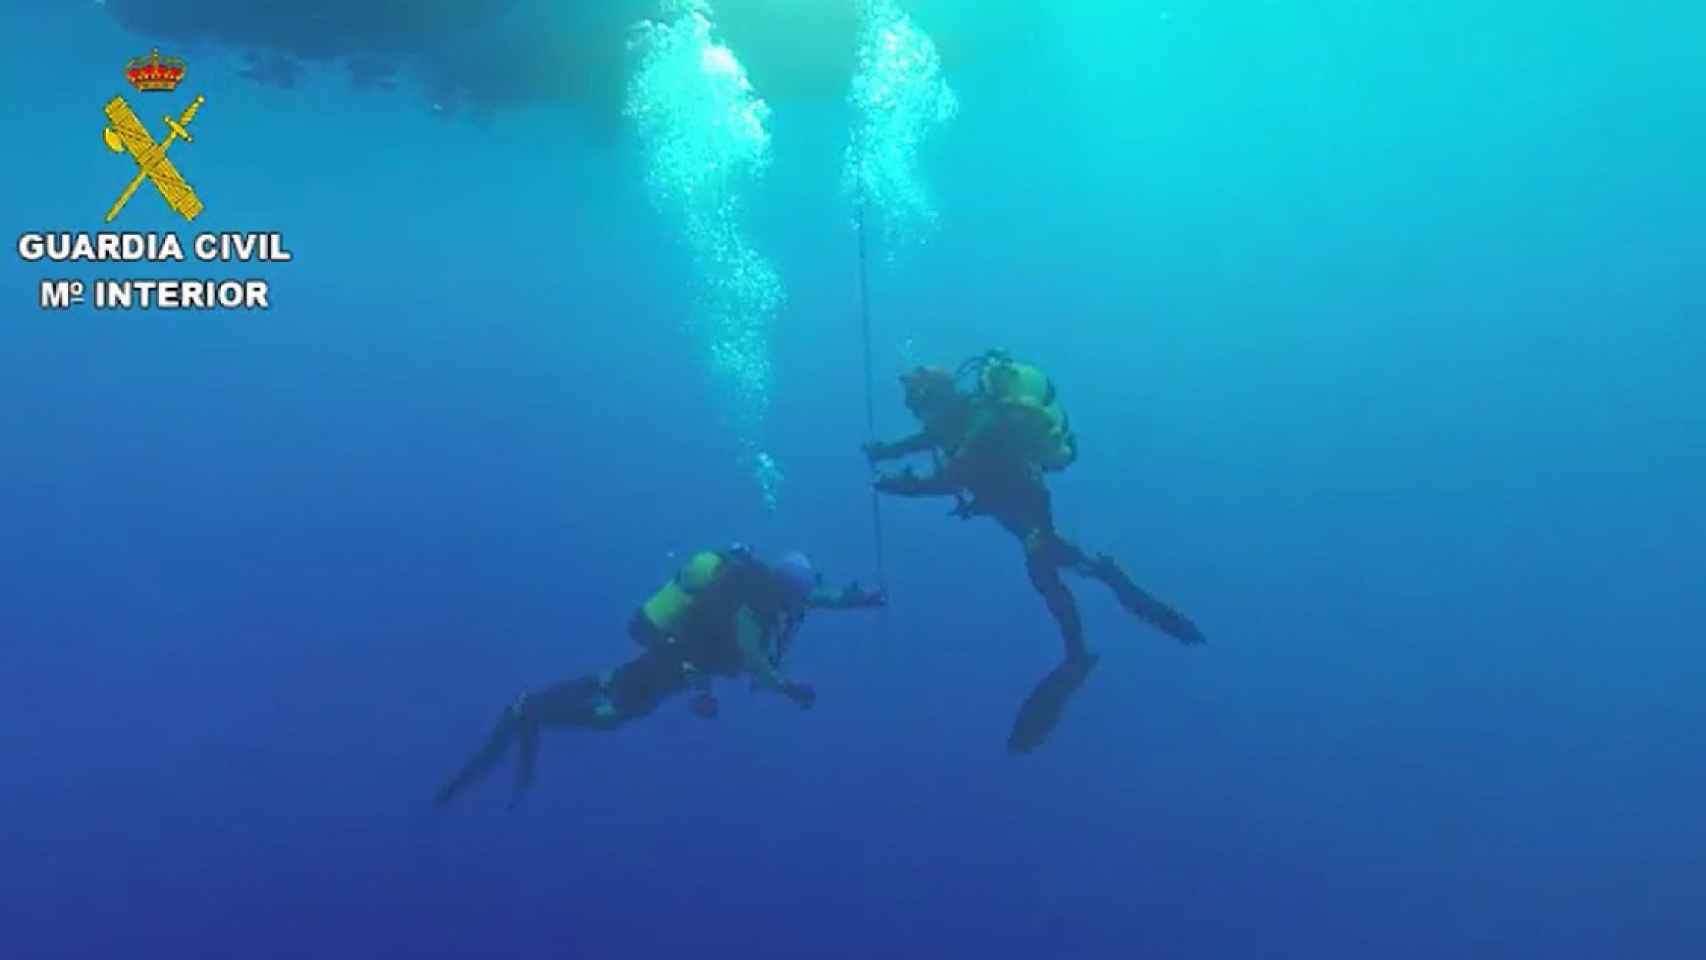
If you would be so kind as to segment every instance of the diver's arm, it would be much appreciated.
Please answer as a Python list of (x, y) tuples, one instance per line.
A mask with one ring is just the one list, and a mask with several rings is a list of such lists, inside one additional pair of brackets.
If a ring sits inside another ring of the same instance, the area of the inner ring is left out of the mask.
[(979, 404), (966, 428), (964, 437), (943, 469), (943, 473), (963, 479), (973, 475), (994, 473), (1003, 474), (1014, 468), (1020, 468), (1030, 461), (1027, 452), (1020, 443), (1023, 427), (1015, 420), (1010, 408), (992, 404)]
[(763, 643), (765, 632), (762, 622), (749, 608), (742, 606), (737, 614), (736, 622), (737, 643), (747, 670), (759, 685), (798, 699), (798, 685), (789, 680), (767, 656)]
[(865, 445), (864, 450), (868, 458), (873, 464), (883, 460), (899, 458), (915, 453), (928, 451), (937, 445), (927, 432), (921, 431), (916, 434), (891, 443), (874, 441)]
[(894, 495), (918, 497), (931, 496), (948, 496), (961, 493), (964, 487), (950, 463), (949, 467), (930, 475), (921, 476), (909, 468), (895, 474), (879, 475), (872, 485), (877, 491)]
[(820, 588), (814, 591), (807, 602), (808, 607), (824, 609), (856, 609), (886, 606), (886, 597), (882, 590), (865, 591), (856, 581), (837, 591), (833, 591)]

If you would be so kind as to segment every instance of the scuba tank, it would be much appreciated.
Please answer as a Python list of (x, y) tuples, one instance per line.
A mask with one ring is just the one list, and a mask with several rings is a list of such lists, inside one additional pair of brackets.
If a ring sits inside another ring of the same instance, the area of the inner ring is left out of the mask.
[(985, 414), (992, 419), (983, 429), (1002, 429), (1026, 459), (1047, 471), (1063, 470), (1077, 460), (1077, 440), (1051, 379), (1038, 367), (1018, 361), (1004, 351), (993, 350), (962, 363), (957, 375), (970, 393), (978, 398)]
[(652, 646), (660, 636), (666, 642), (673, 642), (687, 625), (695, 610), (700, 595), (713, 586), (737, 563), (750, 561), (752, 554), (743, 544), (735, 543), (723, 551), (701, 551), (695, 554), (667, 581), (642, 604), (635, 618), (635, 624), (643, 628), (635, 633), (643, 646)]

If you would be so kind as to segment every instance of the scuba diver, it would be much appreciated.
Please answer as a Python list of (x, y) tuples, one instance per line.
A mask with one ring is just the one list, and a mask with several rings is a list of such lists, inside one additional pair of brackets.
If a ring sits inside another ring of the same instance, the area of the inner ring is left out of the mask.
[(748, 549), (738, 544), (725, 550), (698, 552), (632, 615), (628, 632), (644, 652), (620, 667), (525, 693), (504, 709), (483, 747), (436, 793), (435, 806), (442, 807), (465, 789), (485, 777), (515, 742), (517, 749), (516, 777), (510, 807), (514, 807), (534, 779), (540, 732), (546, 726), (608, 731), (648, 714), (672, 695), (692, 690), (691, 709), (702, 718), (715, 717), (719, 705), (712, 689), (713, 678), (750, 674), (755, 684), (778, 692), (807, 709), (815, 703), (815, 689), (785, 675), (780, 667), (809, 608), (846, 609), (880, 607), (887, 602), (881, 591), (865, 591), (854, 582), (838, 592), (821, 589), (821, 578), (803, 552), (789, 552), (774, 563), (762, 562)]
[(953, 496), (955, 517), (991, 516), (1022, 543), (1029, 580), (1043, 598), (1065, 641), (1064, 660), (1033, 689), (1019, 710), (1007, 746), (1018, 754), (1038, 748), (1057, 723), (1066, 703), (1098, 661), (1086, 646), (1078, 605), (1060, 575), (1064, 569), (1107, 585), (1124, 608), (1187, 646), (1205, 642), (1203, 634), (1189, 619), (1138, 587), (1110, 555), (1090, 556), (1056, 532), (1046, 473), (1063, 470), (1077, 460), (1077, 441), (1051, 381), (1041, 370), (995, 350), (962, 364), (958, 376), (941, 367), (920, 367), (901, 376), (906, 405), (923, 426), (917, 434), (892, 443), (866, 443), (864, 450), (871, 464), (928, 451), (935, 460), (934, 472), (921, 476), (908, 467), (896, 474), (877, 474), (873, 485), (879, 492), (908, 497)]

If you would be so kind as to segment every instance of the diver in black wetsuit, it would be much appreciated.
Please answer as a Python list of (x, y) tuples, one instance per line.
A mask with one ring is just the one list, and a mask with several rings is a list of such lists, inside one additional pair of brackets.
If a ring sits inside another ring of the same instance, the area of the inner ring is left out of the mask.
[(903, 496), (953, 496), (958, 517), (991, 516), (1023, 544), (1028, 576), (1060, 628), (1064, 642), (1064, 660), (1039, 683), (1020, 708), (1008, 742), (1012, 752), (1026, 752), (1039, 746), (1057, 723), (1065, 705), (1098, 660), (1086, 647), (1079, 609), (1060, 572), (1066, 570), (1098, 580), (1110, 588), (1124, 608), (1184, 644), (1201, 644), (1205, 638), (1189, 619), (1138, 587), (1110, 555), (1091, 557), (1056, 531), (1045, 471), (1062, 469), (1076, 459), (1076, 442), (1050, 382), (1042, 372), (996, 351), (962, 365), (961, 374), (974, 377), (971, 389), (961, 389), (958, 377), (944, 369), (921, 367), (901, 377), (908, 407), (922, 423), (922, 431), (898, 442), (868, 444), (864, 450), (872, 464), (923, 451), (935, 455), (936, 471), (923, 477), (910, 470), (875, 478), (878, 491)]
[(484, 778), (516, 743), (518, 755), (512, 807), (533, 781), (540, 731), (545, 727), (571, 727), (608, 731), (652, 712), (662, 701), (679, 692), (695, 691), (692, 707), (700, 716), (714, 717), (718, 704), (711, 690), (712, 679), (749, 673), (759, 685), (779, 692), (808, 709), (816, 700), (815, 690), (784, 675), (779, 667), (808, 608), (874, 608), (887, 602), (881, 593), (861, 590), (855, 583), (838, 592), (821, 591), (817, 574), (804, 554), (790, 553), (774, 564), (764, 564), (743, 548), (700, 552), (633, 615), (629, 633), (646, 651), (615, 670), (574, 679), (523, 695), (503, 711), (483, 747), (439, 790), (434, 803), (441, 808), (469, 786)]

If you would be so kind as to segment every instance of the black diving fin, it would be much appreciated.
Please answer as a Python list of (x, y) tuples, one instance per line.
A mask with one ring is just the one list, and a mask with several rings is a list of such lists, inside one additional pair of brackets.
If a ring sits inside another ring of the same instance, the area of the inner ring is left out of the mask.
[(1091, 569), (1091, 574), (1104, 582), (1115, 594), (1118, 601), (1125, 609), (1164, 633), (1186, 645), (1199, 645), (1206, 642), (1206, 638), (1194, 622), (1172, 607), (1140, 588), (1111, 557), (1104, 555), (1098, 559)]
[(1077, 691), (1099, 659), (1096, 655), (1087, 655), (1068, 660), (1055, 668), (1033, 689), (1019, 709), (1008, 742), (1009, 752), (1015, 754), (1028, 753), (1040, 746), (1056, 727), (1071, 696)]

